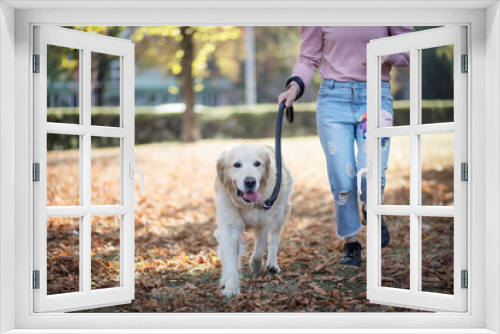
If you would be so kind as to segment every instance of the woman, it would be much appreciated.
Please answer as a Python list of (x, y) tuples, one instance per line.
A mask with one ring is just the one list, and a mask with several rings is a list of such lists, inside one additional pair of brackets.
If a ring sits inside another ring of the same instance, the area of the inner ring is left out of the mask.
[[(301, 27), (302, 39), (300, 53), (285, 92), (279, 95), (278, 102), (285, 100), (288, 107), (301, 95), (310, 82), (317, 68), (321, 65), (320, 74), (322, 79), (317, 102), (317, 124), (318, 132), (325, 155), (331, 191), (333, 195), (338, 236), (344, 239), (344, 252), (341, 263), (360, 267), (362, 247), (357, 238), (357, 234), (361, 228), (357, 198), (356, 172), (366, 166), (366, 45), (370, 40), (413, 32), (413, 28), (408, 26), (346, 27)], [(409, 52), (385, 56), (381, 58), (382, 90), (382, 126), (392, 126), (393, 113), (392, 108), (393, 99), (390, 92), (390, 71), (393, 66), (409, 66)], [(381, 191), (383, 195), (390, 144), (390, 138), (383, 138), (382, 161)], [(390, 240), (390, 233), (382, 218), (381, 248), (387, 246)], [(363, 176), (361, 200), (364, 204), (363, 211), (366, 216), (366, 180)], [(354, 152), (354, 141), (358, 146), (357, 163)]]

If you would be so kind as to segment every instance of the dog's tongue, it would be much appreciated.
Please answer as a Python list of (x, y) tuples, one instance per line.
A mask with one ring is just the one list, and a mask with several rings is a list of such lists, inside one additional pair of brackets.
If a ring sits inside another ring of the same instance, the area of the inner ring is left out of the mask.
[(251, 202), (255, 202), (260, 200), (262, 197), (262, 195), (260, 193), (256, 192), (244, 192), (244, 198), (249, 201)]

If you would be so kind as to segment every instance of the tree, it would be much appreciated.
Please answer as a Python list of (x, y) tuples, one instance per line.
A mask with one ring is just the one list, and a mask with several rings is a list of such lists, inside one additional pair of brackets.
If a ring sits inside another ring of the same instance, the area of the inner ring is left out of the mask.
[[(276, 103), (278, 94), (283, 91), (286, 79), (291, 75), (294, 66), (297, 60), (301, 42), (300, 27), (281, 27), (272, 26), (268, 27), (256, 27), (255, 31), (256, 49), (257, 95), (259, 103)], [(310, 85), (315, 85), (314, 80)], [(306, 100), (306, 95), (302, 100)], [(317, 80), (318, 76), (313, 79)]]
[[(233, 27), (213, 27), (172, 26), (168, 27), (139, 27), (131, 36), (132, 40), (142, 45), (136, 49), (136, 57), (143, 66), (157, 66), (163, 69), (165, 74), (180, 75), (184, 102), (186, 106), (183, 118), (182, 139), (186, 142), (193, 142), (201, 138), (201, 134), (196, 115), (194, 111), (195, 93), (202, 90), (201, 78), (208, 75), (207, 66), (209, 56), (215, 52), (218, 46), (225, 42), (238, 39), (240, 35), (240, 29)], [(221, 72), (229, 72), (225, 66), (219, 66)]]
[(180, 33), (182, 37), (181, 48), (184, 52), (181, 63), (181, 78), (183, 94), (186, 107), (183, 119), (182, 138), (184, 142), (192, 142), (201, 139), (201, 134), (194, 110), (195, 95), (193, 82), (193, 66), (194, 56), (193, 33), (193, 29), (186, 26), (180, 27)]

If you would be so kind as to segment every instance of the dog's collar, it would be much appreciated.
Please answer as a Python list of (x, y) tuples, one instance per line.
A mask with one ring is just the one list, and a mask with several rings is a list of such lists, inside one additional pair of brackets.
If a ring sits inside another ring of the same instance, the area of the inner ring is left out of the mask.
[[(252, 203), (252, 202), (247, 200), (244, 196), (244, 194), (241, 190), (237, 188), (237, 191), (236, 196), (241, 197), (245, 202), (246, 203)], [(254, 208), (261, 209), (266, 209), (262, 204), (258, 203), (254, 203)]]

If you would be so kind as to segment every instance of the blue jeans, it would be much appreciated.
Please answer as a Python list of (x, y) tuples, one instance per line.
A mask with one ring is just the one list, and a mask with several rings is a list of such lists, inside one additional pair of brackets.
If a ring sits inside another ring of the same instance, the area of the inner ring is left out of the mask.
[[(349, 82), (339, 82), (332, 80), (323, 80), (317, 99), (317, 127), (322, 146), (325, 154), (331, 191), (334, 197), (334, 204), (338, 236), (343, 238), (355, 235), (361, 228), (357, 195), (357, 171), (366, 166), (366, 138), (362, 131), (362, 118), (366, 110), (366, 82), (353, 81)], [(382, 126), (391, 126), (393, 114), (392, 105), (393, 99), (390, 92), (390, 83), (382, 81)], [(385, 187), (385, 171), (390, 149), (390, 138), (382, 138), (382, 149), (381, 188), (382, 195)], [(361, 201), (366, 202), (366, 179), (363, 174)], [(355, 159), (354, 141), (357, 145), (357, 159)]]

